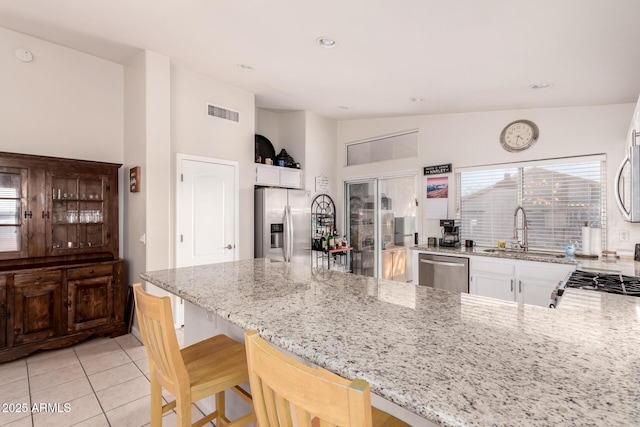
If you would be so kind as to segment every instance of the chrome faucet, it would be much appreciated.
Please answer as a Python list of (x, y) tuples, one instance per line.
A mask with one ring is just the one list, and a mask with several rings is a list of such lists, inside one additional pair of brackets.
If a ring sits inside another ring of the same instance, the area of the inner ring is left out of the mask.
[[(517, 206), (514, 212), (514, 234), (513, 238), (517, 241), (520, 246), (520, 248), (527, 252), (528, 248), (528, 229), (526, 215), (524, 208), (521, 206)], [(517, 223), (518, 211), (522, 211), (522, 218), (523, 228), (522, 226), (523, 234), (522, 243), (519, 242)]]

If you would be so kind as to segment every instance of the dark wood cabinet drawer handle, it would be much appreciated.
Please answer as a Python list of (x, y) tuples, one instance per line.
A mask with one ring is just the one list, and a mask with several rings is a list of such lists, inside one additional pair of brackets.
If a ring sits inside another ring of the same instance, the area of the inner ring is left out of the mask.
[(88, 271), (90, 272), (88, 273), (93, 274), (94, 272), (94, 270), (92, 269)]
[(24, 216), (25, 220), (27, 218), (32, 218), (32, 212), (30, 211), (26, 211), (25, 209)]
[(50, 217), (50, 215), (48, 211), (47, 212), (43, 211), (42, 212), (42, 216), (43, 220), (45, 218), (49, 219)]
[(21, 333), (22, 332), (21, 328), (15, 328), (14, 331), (16, 335)]
[(36, 279), (37, 280), (41, 280), (41, 276), (37, 276)]

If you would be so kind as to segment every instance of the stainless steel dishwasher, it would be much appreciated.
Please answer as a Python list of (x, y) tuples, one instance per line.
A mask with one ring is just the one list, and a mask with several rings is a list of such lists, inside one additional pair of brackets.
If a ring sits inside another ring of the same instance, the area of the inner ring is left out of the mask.
[(469, 258), (428, 254), (419, 254), (419, 275), (418, 279), (419, 285), (448, 290), (454, 292), (469, 293)]

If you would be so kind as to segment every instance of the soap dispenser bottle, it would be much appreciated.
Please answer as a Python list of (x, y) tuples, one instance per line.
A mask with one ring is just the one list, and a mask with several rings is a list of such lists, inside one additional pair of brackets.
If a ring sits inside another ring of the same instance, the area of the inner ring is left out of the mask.
[(575, 255), (575, 246), (573, 242), (569, 242), (571, 243), (565, 248), (566, 255), (571, 257)]

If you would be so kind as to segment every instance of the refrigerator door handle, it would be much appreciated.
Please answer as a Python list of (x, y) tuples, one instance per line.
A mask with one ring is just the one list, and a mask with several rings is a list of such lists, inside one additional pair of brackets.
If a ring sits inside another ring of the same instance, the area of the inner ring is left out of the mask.
[(289, 263), (290, 259), (290, 238), (291, 240), (290, 231), (290, 215), (289, 206), (285, 206), (284, 227), (284, 243), (283, 241), (284, 261)]
[(290, 263), (293, 256), (294, 244), (294, 234), (293, 217), (291, 213), (291, 206), (287, 206), (289, 222), (289, 261)]
[(287, 210), (285, 205), (283, 224), (283, 257), (285, 262), (287, 262), (288, 248), (288, 215)]

